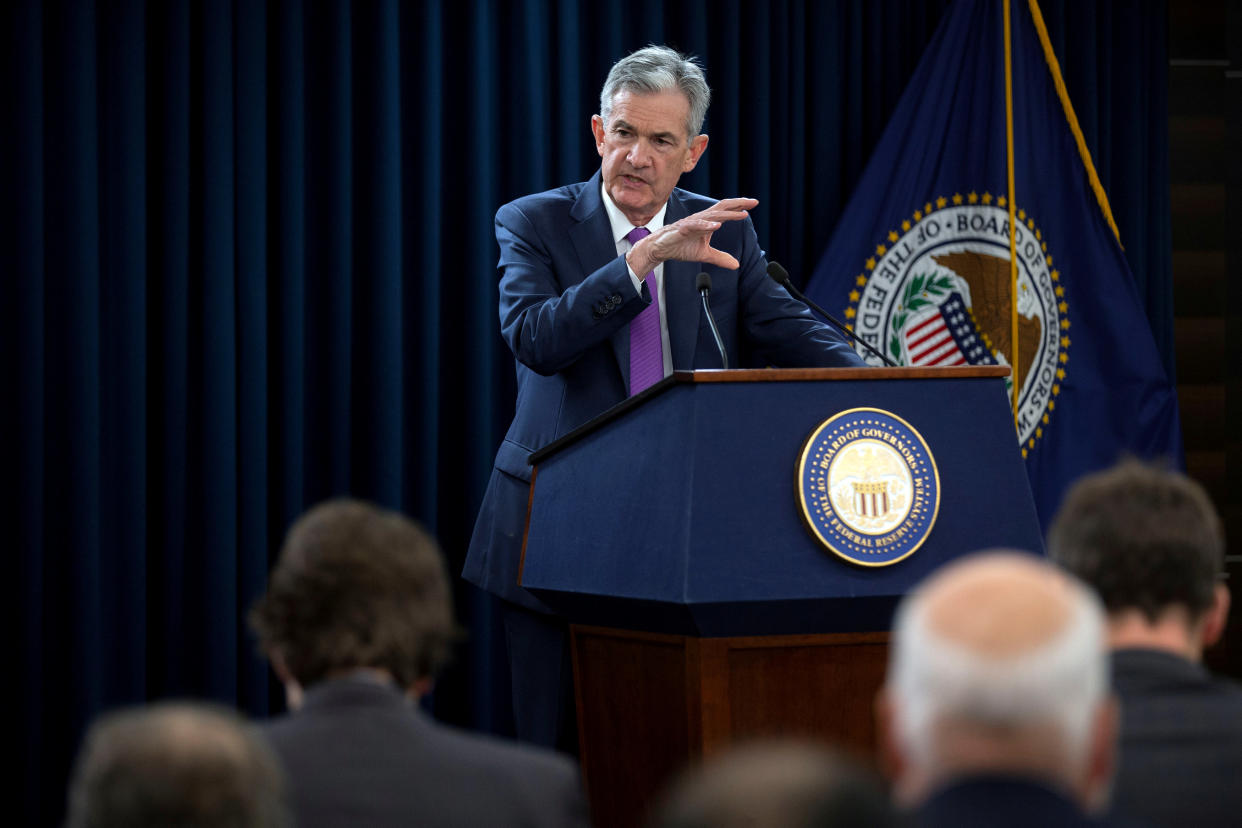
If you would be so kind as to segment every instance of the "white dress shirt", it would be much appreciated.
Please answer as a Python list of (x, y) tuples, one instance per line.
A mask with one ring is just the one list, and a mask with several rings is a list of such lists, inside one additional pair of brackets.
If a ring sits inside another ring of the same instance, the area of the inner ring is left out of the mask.
[[(663, 277), (664, 273), (663, 263), (659, 263), (655, 268), (649, 280), (654, 280), (650, 287), (659, 305), (664, 376), (672, 375), (672, 365)], [(618, 255), (624, 256), (633, 246), (626, 236), (635, 228), (612, 200), (601, 183), (603, 202), (607, 211)], [(664, 220), (667, 207), (667, 202), (645, 226), (650, 232), (654, 232), (664, 226)], [(637, 293), (641, 294), (642, 282), (627, 262), (627, 269)]]

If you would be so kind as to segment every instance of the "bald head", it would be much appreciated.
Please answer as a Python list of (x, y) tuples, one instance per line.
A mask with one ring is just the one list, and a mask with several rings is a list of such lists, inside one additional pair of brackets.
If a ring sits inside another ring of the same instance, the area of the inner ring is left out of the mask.
[(1078, 610), (1081, 588), (1058, 571), (1030, 556), (1016, 553), (994, 553), (947, 567), (927, 582), (920, 592), (924, 621), (929, 631), (949, 643), (983, 659), (1016, 658), (1044, 647), (1063, 634)]
[(995, 552), (971, 556), (943, 568), (904, 601), (898, 612), (886, 689), (894, 736), (907, 765), (931, 782), (944, 777), (982, 771), (1014, 772), (1045, 777), (1075, 787), (1090, 762), (1093, 723), (1108, 695), (1103, 614), (1097, 599), (1083, 585), (1038, 557), (1019, 553)]

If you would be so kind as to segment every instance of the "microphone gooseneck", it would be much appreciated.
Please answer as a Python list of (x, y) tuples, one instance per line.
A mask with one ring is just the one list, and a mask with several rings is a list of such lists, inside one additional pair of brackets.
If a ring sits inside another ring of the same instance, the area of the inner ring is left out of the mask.
[(711, 276), (705, 272), (700, 272), (696, 277), (696, 288), (701, 296), (704, 311), (721, 357), (722, 369), (728, 369), (728, 360), (726, 351), (715, 320), (710, 308), (709, 295), (712, 288)]
[(772, 261), (767, 264), (767, 273), (775, 281), (784, 287), (793, 296), (812, 308), (843, 334), (853, 341), (861, 345), (869, 352), (877, 357), (890, 367), (899, 367), (896, 363), (862, 339), (846, 326), (822, 308), (807, 297), (793, 285), (788, 273), (779, 263)]

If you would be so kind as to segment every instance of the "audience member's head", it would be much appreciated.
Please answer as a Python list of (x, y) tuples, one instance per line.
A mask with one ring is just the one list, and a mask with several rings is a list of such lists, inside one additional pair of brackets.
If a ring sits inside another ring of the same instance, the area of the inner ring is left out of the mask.
[(1222, 634), (1228, 613), (1229, 592), (1219, 579), (1224, 565), (1224, 539), (1221, 521), (1203, 488), (1182, 474), (1129, 460), (1109, 470), (1083, 477), (1068, 493), (1049, 531), (1049, 553), (1057, 562), (1098, 591), (1108, 613), (1113, 646), (1143, 646), (1174, 650), (1194, 660)]
[(882, 732), (899, 802), (913, 807), (942, 786), (971, 776), (998, 774), (1030, 779), (1064, 790), (1086, 808), (1103, 806), (1112, 772), (1117, 709), (1109, 696), (1103, 613), (1096, 598), (1086, 587), (1039, 558), (1021, 553), (991, 552), (967, 557), (943, 567), (902, 602), (894, 628), (888, 674), (880, 705)]
[(270, 749), (232, 712), (206, 705), (183, 703), (161, 703), (149, 707), (126, 710), (103, 716), (90, 728), (80, 751), (70, 785), (68, 825), (72, 828), (141, 828), (145, 826), (180, 826), (184, 828), (260, 828), (290, 825), (281, 773)]
[(290, 528), (266, 593), (253, 608), (250, 619), (261, 645), (290, 691), (291, 707), (300, 704), (300, 690), (327, 678), (362, 670), (379, 673), (410, 693), (424, 689), (448, 653), (455, 636), (450, 588), (442, 556), (435, 541), (412, 521), (399, 514), (354, 500), (333, 500), (312, 508)]
[(813, 744), (789, 741), (741, 745), (686, 772), (667, 792), (652, 821), (653, 828), (814, 828), (886, 826), (895, 825), (895, 815), (875, 779), (850, 761), (825, 748)]

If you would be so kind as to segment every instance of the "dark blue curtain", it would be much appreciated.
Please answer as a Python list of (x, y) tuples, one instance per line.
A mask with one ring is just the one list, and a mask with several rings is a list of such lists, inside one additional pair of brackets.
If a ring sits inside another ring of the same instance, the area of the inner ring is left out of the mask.
[(1165, 3), (1117, 2), (1082, 2), (1078, 0), (1041, 0), (1040, 6), (1078, 118), (1111, 207), (1123, 245), (1170, 381), (1175, 383), (1168, 134), (1168, 29)]
[[(403, 509), (436, 531), (458, 570), (492, 458), (513, 407), (512, 362), (498, 336), (491, 214), (506, 199), (587, 177), (599, 163), (587, 131), (601, 82), (614, 59), (649, 42), (667, 43), (703, 56), (716, 97), (707, 119), (712, 148), (684, 185), (698, 191), (760, 198), (755, 220), (764, 245), (801, 280), (817, 259), (877, 137), (945, 6), (943, 2), (560, 0), (425, 2), (268, 2), (14, 0), (0, 8), (0, 192), (0, 341), (5, 393), (0, 413), (3, 520), (13, 551), (5, 605), (17, 648), (17, 742), (23, 822), (48, 824), (60, 818), (66, 770), (85, 721), (109, 706), (168, 696), (212, 697), (262, 716), (280, 699), (243, 621), (288, 523), (312, 502), (345, 492)], [(1047, 2), (1045, 13), (1160, 341), (1171, 361), (1164, 7)], [(437, 691), (434, 707), (445, 718), (504, 731), (506, 681), (486, 597), (461, 587), (459, 611), (473, 638)]]

